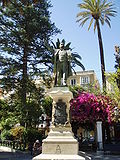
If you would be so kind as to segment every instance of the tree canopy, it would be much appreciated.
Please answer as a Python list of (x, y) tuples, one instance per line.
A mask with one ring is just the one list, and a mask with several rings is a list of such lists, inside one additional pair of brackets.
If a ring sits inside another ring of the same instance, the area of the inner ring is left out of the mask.
[(25, 119), (27, 112), (26, 113), (27, 103), (27, 97), (32, 90), (29, 89), (34, 85), (32, 81), (36, 75), (40, 75), (43, 70), (41, 65), (45, 64), (46, 59), (43, 58), (49, 54), (45, 44), (49, 42), (52, 36), (58, 33), (59, 31), (55, 26), (55, 24), (51, 22), (49, 9), (51, 6), (50, 2), (46, 0), (39, 0), (34, 3), (33, 1), (23, 1), (13, 0), (5, 6), (0, 8), (0, 52), (1, 50), (0, 59), (0, 73), (2, 76), (1, 86), (7, 91), (12, 91), (17, 93), (22, 105), (23, 116)]
[(44, 63), (43, 55), (46, 54), (47, 51), (45, 47), (45, 41), (47, 42), (49, 41), (51, 36), (55, 34), (58, 31), (55, 26), (50, 20), (50, 14), (48, 10), (48, 9), (51, 5), (46, 1), (42, 0), (35, 4), (33, 4), (29, 2), (29, 5), (27, 5), (22, 2), (18, 1), (14, 1), (5, 8), (7, 9), (0, 8), (0, 46), (1, 53), (0, 57), (1, 63), (0, 62), (1, 69), (1, 73), (4, 77), (5, 82), (6, 86), (13, 87), (15, 87), (15, 84), (21, 80), (23, 78), (24, 74), (31, 76), (37, 73), (41, 73), (41, 68), (38, 64)]

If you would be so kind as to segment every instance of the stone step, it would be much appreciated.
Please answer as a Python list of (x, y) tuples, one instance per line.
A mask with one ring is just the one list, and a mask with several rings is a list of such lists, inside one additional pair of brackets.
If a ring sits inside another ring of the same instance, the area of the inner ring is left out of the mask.
[(55, 154), (41, 154), (33, 158), (33, 160), (85, 160), (85, 158), (81, 156), (77, 155), (69, 155)]

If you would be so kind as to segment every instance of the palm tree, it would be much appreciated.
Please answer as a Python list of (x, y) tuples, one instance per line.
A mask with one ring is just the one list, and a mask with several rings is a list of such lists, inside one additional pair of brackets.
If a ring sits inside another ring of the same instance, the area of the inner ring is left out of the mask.
[(104, 53), (102, 39), (100, 27), (100, 22), (103, 26), (105, 22), (107, 23), (109, 27), (111, 27), (110, 22), (110, 18), (111, 16), (115, 16), (116, 11), (114, 10), (112, 2), (108, 2), (107, 0), (83, 0), (83, 3), (77, 5), (83, 10), (77, 14), (77, 18), (78, 18), (77, 22), (80, 22), (80, 25), (83, 26), (89, 19), (90, 21), (90, 23), (88, 29), (89, 30), (94, 21), (94, 30), (95, 32), (97, 26), (98, 39), (99, 43), (100, 53), (101, 66), (102, 78), (103, 90), (107, 89), (106, 88), (106, 83), (105, 70)]

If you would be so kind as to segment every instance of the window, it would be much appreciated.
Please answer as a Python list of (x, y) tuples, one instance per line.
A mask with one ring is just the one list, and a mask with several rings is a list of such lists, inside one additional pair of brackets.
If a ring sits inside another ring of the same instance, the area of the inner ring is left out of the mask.
[(90, 82), (90, 78), (87, 76), (83, 76), (85, 77), (81, 77), (81, 83), (79, 84), (89, 84)]
[(71, 84), (72, 86), (76, 85), (76, 79), (71, 79), (70, 85)]

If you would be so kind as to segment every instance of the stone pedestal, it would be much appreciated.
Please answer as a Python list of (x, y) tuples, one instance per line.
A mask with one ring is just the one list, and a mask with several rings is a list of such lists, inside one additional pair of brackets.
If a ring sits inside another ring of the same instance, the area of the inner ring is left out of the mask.
[(76, 139), (74, 139), (74, 138), (71, 133), (71, 132), (62, 131), (64, 132), (59, 131), (55, 131), (57, 132), (53, 131), (55, 132), (50, 133), (46, 139), (44, 141), (43, 139), (42, 153), (45, 154), (69, 154), (67, 155), (72, 154), (78, 154), (78, 143)]
[[(52, 124), (47, 138), (43, 140), (42, 145), (42, 154), (39, 155), (33, 158), (33, 160), (54, 160), (52, 159), (61, 160), (84, 160), (86, 159), (78, 155), (78, 143), (76, 139), (74, 138), (71, 127), (70, 120), (70, 113), (69, 115), (70, 107), (70, 103), (69, 103), (72, 97), (72, 94), (67, 87), (55, 87), (47, 94), (51, 96), (53, 100), (52, 117)], [(59, 108), (64, 110), (66, 111), (59, 111)]]

